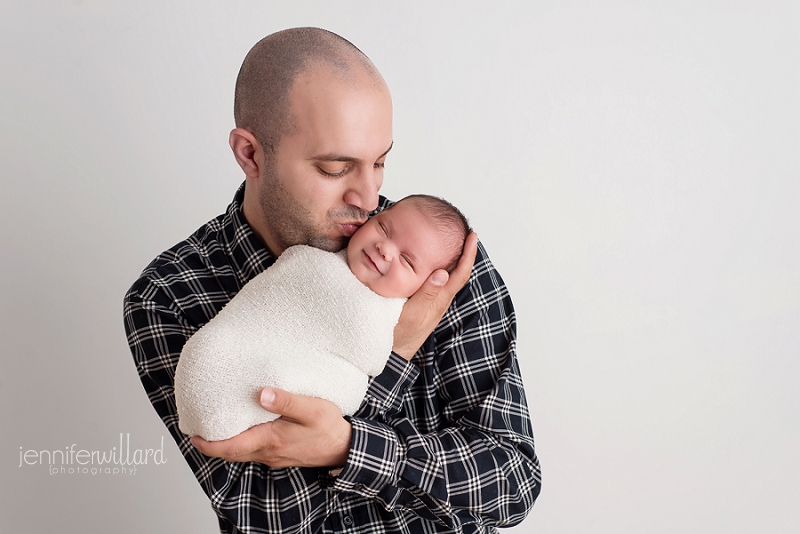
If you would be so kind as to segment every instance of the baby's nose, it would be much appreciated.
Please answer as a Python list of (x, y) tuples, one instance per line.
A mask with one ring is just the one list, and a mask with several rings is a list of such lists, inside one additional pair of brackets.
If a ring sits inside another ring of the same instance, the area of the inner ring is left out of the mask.
[(392, 257), (394, 256), (393, 251), (393, 246), (389, 242), (383, 241), (376, 244), (376, 249), (377, 247), (379, 253), (381, 254), (385, 261), (391, 261)]

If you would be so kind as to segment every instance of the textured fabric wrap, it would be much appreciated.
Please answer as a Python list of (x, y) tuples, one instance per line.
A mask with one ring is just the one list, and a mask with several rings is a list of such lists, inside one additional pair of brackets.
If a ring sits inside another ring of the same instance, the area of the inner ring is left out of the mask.
[(406, 299), (381, 297), (357, 280), (347, 266), (345, 252), (333, 253), (300, 245), (288, 248), (272, 266), (251, 280), (220, 312), (189, 339), (182, 350), (175, 374), (175, 394), (180, 430), (187, 435), (198, 435), (209, 441), (228, 439), (255, 425), (277, 419), (277, 415), (265, 411), (257, 402), (258, 391), (267, 386), (329, 400), (338, 406), (344, 415), (353, 415), (363, 400), (370, 377), (381, 373), (391, 352), (394, 328)]

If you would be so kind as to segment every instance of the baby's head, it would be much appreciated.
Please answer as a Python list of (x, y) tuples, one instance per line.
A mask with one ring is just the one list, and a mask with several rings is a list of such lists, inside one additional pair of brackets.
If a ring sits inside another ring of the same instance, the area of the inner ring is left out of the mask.
[(351, 270), (359, 280), (377, 294), (387, 297), (409, 297), (417, 291), (434, 270), (444, 269), (451, 273), (460, 258), (465, 240), (471, 231), (468, 222), (461, 212), (447, 201), (427, 195), (413, 195), (404, 198), (371, 218), (351, 237), (347, 250), (347, 261)]

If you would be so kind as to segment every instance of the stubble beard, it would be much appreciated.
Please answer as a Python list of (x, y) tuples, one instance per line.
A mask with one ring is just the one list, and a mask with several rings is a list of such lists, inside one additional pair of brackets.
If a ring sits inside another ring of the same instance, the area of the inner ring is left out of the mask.
[(314, 222), (314, 214), (300, 204), (284, 187), (271, 170), (265, 170), (263, 185), (259, 201), (262, 211), (264, 221), (283, 250), (291, 246), (301, 244), (336, 253), (348, 245), (349, 237), (330, 238), (327, 234), (337, 222), (341, 222), (365, 219), (368, 214), (359, 208), (352, 206), (345, 208), (329, 210), (325, 215), (324, 227), (318, 227)]

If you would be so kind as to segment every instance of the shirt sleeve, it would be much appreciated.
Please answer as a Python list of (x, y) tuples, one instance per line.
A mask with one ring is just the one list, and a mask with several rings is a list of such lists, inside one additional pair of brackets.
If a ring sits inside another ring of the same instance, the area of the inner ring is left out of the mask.
[(506, 288), (481, 249), (471, 278), (437, 328), (411, 363), (393, 354), (382, 374), (371, 381), (363, 406), (352, 420), (353, 434), (348, 462), (338, 478), (327, 477), (328, 470), (304, 468), (272, 469), (257, 463), (232, 463), (202, 455), (179, 430), (174, 395), (174, 373), (184, 342), (230, 298), (209, 287), (200, 292), (191, 276), (185, 288), (171, 279), (159, 283), (146, 276), (135, 283), (124, 299), (125, 328), (139, 376), (149, 398), (211, 502), (223, 532), (234, 533), (268, 525), (281, 525), (284, 532), (316, 532), (331, 511), (330, 490), (355, 493), (390, 511), (410, 513), (456, 529), (459, 524), (512, 525), (523, 519), (539, 492), (540, 475), (524, 393), (515, 354), (515, 316)]
[[(221, 532), (233, 534), (255, 530), (262, 531), (268, 525), (284, 525), (283, 533), (316, 532), (324, 519), (326, 511), (325, 496), (320, 486), (318, 470), (305, 468), (271, 469), (257, 462), (233, 463), (204, 455), (191, 445), (189, 437), (180, 432), (174, 394), (174, 372), (183, 346), (188, 338), (209, 318), (222, 304), (208, 302), (209, 293), (193, 291), (157, 284), (143, 277), (129, 291), (124, 300), (124, 318), (128, 340), (141, 381), (151, 403), (169, 431), (207, 496), (218, 519)], [(177, 303), (188, 298), (200, 299), (202, 305), (194, 305), (181, 308)]]
[[(145, 278), (140, 278), (124, 297), (124, 319), (128, 341), (140, 379), (151, 403), (195, 473), (212, 471), (211, 463), (190, 444), (189, 437), (180, 432), (174, 394), (174, 373), (183, 345), (198, 328), (191, 323), (164, 288)], [(208, 495), (213, 489), (209, 479), (202, 480), (198, 477)]]
[[(534, 449), (533, 434), (520, 372), (516, 358), (516, 326), (514, 310), (506, 288), (481, 246), (470, 281), (460, 292), (439, 326), (410, 364), (393, 353), (383, 374), (373, 380), (361, 409), (351, 420), (353, 429), (350, 453), (347, 463), (334, 484), (335, 489), (352, 492), (377, 501), (388, 510), (403, 510), (454, 528), (467, 523), (477, 523), (487, 526), (509, 526), (519, 523), (527, 515), (540, 491), (541, 471)], [(420, 410), (437, 412), (420, 414)]]

